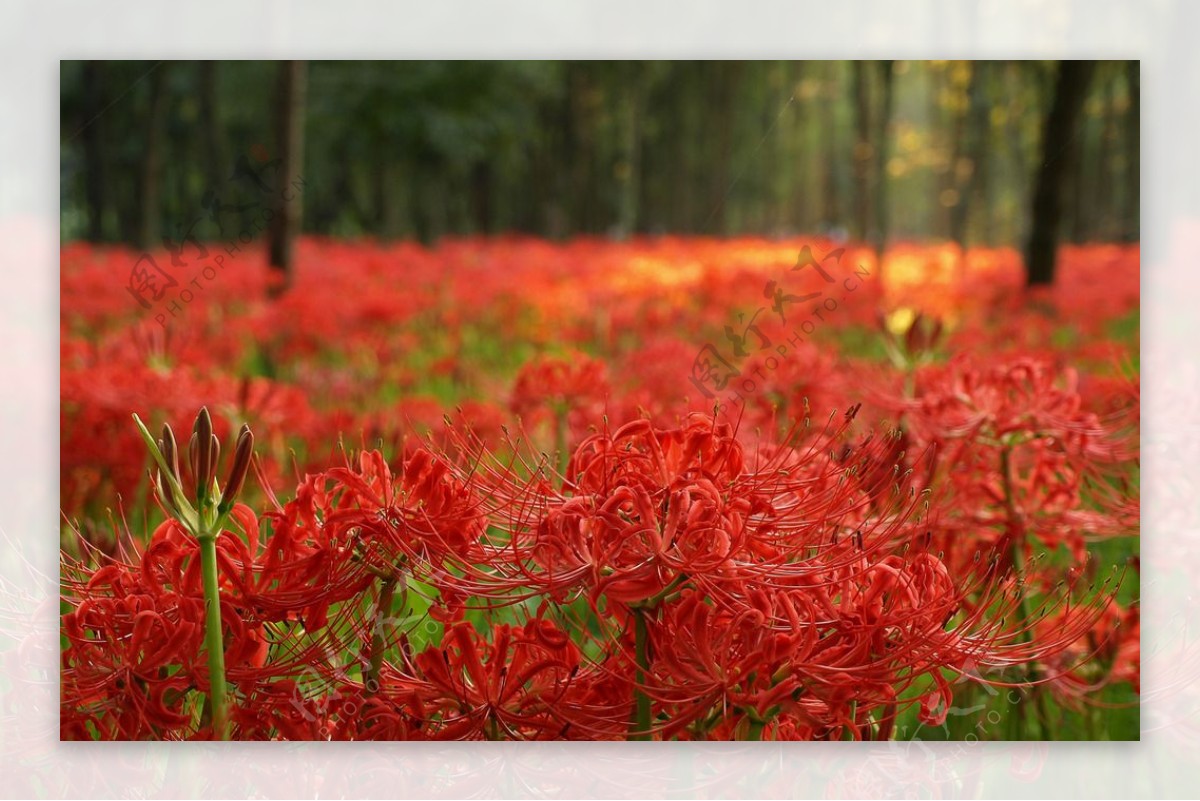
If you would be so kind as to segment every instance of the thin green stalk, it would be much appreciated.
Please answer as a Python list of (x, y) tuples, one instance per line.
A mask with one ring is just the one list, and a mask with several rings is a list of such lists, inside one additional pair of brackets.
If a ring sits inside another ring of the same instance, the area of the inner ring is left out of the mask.
[(382, 581), (376, 613), (376, 617), (369, 648), (369, 668), (364, 684), (367, 695), (372, 695), (379, 690), (379, 679), (382, 667), (385, 647), (384, 632), (385, 621), (390, 617), (397, 580), (394, 576)]
[[(1011, 447), (1004, 447), (1001, 452), (1001, 472), (1009, 531), (1012, 535), (1012, 567), (1020, 582), (1024, 580), (1024, 559), (1023, 555), (1024, 533), (1019, 537), (1015, 536), (1017, 529), (1015, 501), (1013, 496), (1010, 459)], [(1048, 713), (1040, 686), (1031, 683), (1030, 689), (1037, 711), (1037, 727), (1041, 740), (1049, 739), (1046, 727), (1046, 717)], [(1032, 620), (1030, 600), (1022, 584), (1020, 605), (1022, 626)], [(1029, 665), (1027, 674), (1032, 683), (1037, 680), (1039, 672), (1036, 663)], [(1022, 641), (1027, 642), (1033, 637), (1026, 629), (1022, 635)], [(1017, 707), (1023, 717), (1024, 709), (1024, 700)]]
[(205, 644), (208, 655), (210, 682), (209, 702), (215, 739), (229, 740), (227, 692), (223, 647), (223, 633), (221, 617), (215, 534), (210, 532), (199, 538), (201, 566), (206, 612)]
[(854, 741), (859, 738), (856, 736), (858, 727), (857, 722), (857, 700), (853, 700), (851, 703), (850, 717), (851, 723), (851, 727), (847, 727), (843, 733), (843, 739), (847, 739)]
[(635, 627), (635, 641), (636, 677), (637, 689), (635, 689), (635, 715), (631, 740), (648, 741), (652, 739), (651, 728), (651, 700), (644, 690), (648, 668), (647, 646), (648, 642), (648, 628), (645, 611), (641, 609), (634, 609)]

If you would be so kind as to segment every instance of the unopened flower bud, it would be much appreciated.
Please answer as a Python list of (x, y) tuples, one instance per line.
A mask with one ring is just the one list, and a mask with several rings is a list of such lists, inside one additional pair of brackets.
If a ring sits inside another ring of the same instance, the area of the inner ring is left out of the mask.
[(169, 424), (164, 424), (162, 432), (162, 438), (159, 442), (160, 446), (160, 450), (175, 479), (180, 481), (180, 476), (177, 441)]
[(198, 460), (199, 452), (197, 435), (193, 433), (190, 439), (188, 449), (188, 458), (191, 475), (194, 479), (199, 473), (199, 464)]
[(178, 461), (178, 451), (173, 432), (168, 423), (164, 425), (161, 439), (157, 442), (160, 453), (170, 472), (169, 476), (158, 475), (159, 494), (172, 509), (178, 505), (174, 485), (171, 480), (179, 481), (180, 477)]
[(253, 454), (254, 437), (248, 426), (244, 424), (241, 429), (235, 447), (235, 451), (231, 468), (228, 478), (223, 488), (221, 501), (219, 509), (221, 513), (227, 512), (234, 504), (245, 482)]
[(191, 455), (195, 472), (194, 476), (197, 488), (197, 502), (202, 506), (211, 486), (213, 475), (212, 447), (214, 441), (211, 418), (206, 407), (202, 407), (194, 423)]
[(209, 455), (209, 465), (207, 473), (209, 477), (209, 485), (215, 477), (217, 472), (217, 468), (219, 464), (220, 450), (220, 442), (216, 435), (212, 435), (211, 440), (211, 445)]

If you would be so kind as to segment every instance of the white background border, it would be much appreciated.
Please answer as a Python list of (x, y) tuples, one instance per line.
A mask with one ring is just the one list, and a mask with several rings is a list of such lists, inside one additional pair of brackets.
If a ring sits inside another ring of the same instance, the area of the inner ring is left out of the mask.
[[(549, 2), (305, 3), (210, 0), (185, 6), (154, 2), (75, 3), (45, 0), (0, 5), (0, 309), (0, 760), (0, 796), (109, 797), (805, 797), (1119, 797), (1195, 795), (1199, 661), (1195, 639), (1200, 553), (1195, 478), (1200, 475), (1198, 258), (1200, 246), (1200, 182), (1197, 175), (1200, 4), (1177, 0), (1054, 2), (1034, 0), (868, 2)], [(57, 510), (58, 506), (58, 59), (99, 58), (328, 58), (1051, 58), (1142, 58), (1144, 480), (1143, 611), (1143, 739), (1141, 743), (750, 744), (58, 744)]]

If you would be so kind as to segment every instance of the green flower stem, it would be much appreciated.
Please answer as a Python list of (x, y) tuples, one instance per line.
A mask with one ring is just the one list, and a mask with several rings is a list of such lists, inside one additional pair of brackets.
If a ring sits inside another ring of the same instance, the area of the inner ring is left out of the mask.
[[(1010, 532), (1015, 533), (1018, 525), (1011, 475), (1011, 446), (1005, 446), (1001, 452), (1000, 464), (1006, 511)], [(1023, 550), (1024, 544), (1024, 534), (1020, 537), (1012, 536), (1012, 568), (1022, 583), (1020, 608), (1023, 627), (1032, 621), (1032, 611), (1030, 607), (1030, 599), (1024, 588), (1025, 570)], [(1049, 739), (1046, 717), (1048, 713), (1040, 686), (1035, 683), (1039, 677), (1039, 671), (1036, 662), (1028, 666), (1028, 677), (1031, 682), (1030, 689), (1037, 711), (1035, 724), (1042, 740)], [(1032, 639), (1031, 633), (1027, 630), (1022, 633), (1022, 641), (1027, 642)], [(1023, 700), (1018, 706), (1018, 714), (1023, 716), (1025, 710)]]
[(636, 682), (638, 686), (635, 692), (635, 713), (631, 740), (648, 741), (652, 739), (651, 726), (651, 699), (644, 690), (648, 669), (648, 627), (646, 619), (646, 611), (642, 609), (633, 610), (635, 625)]
[(846, 728), (843, 732), (843, 738), (852, 741), (858, 740), (857, 708), (858, 704), (857, 698), (851, 702), (850, 709), (850, 716), (851, 726)]
[(201, 565), (206, 611), (205, 645), (208, 655), (210, 682), (209, 702), (215, 739), (229, 740), (226, 673), (225, 669), (216, 548), (216, 533), (209, 532), (199, 538)]
[(369, 647), (369, 663), (368, 672), (364, 682), (365, 693), (369, 696), (375, 694), (379, 688), (379, 680), (383, 663), (385, 646), (384, 627), (391, 614), (393, 600), (397, 584), (397, 580), (394, 576), (382, 581), (375, 619)]
[(175, 471), (167, 462), (157, 442), (137, 414), (133, 414), (133, 420), (159, 470), (156, 489), (165, 509), (196, 537), (199, 547), (206, 616), (205, 629), (205, 648), (208, 654), (210, 688), (209, 709), (215, 739), (228, 740), (230, 736), (228, 716), (227, 693), (216, 547), (216, 539), (228, 519), (234, 493), (227, 499), (223, 497), (214, 478), (209, 486), (198, 486), (195, 507), (191, 505)]

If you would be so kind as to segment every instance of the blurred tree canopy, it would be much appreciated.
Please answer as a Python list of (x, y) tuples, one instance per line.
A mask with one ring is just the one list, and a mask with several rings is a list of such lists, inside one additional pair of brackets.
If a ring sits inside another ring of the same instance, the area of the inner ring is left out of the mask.
[[(674, 233), (717, 235), (831, 233), (877, 242), (905, 238), (1023, 246), (1030, 233), (1034, 186), (1047, 159), (1063, 160), (1052, 172), (1063, 226), (1052, 234), (1076, 241), (1138, 239), (1139, 83), (1137, 62), (1094, 62), (1064, 141), (1048, 141), (1045, 129), (1055, 98), (1058, 62), (897, 61), (893, 62), (620, 62), (308, 62), (304, 104), (296, 109), (302, 128), (303, 232), (344, 237), (415, 238), (518, 232), (550, 237)], [(61, 68), (62, 238), (149, 245), (198, 217), (212, 188), (228, 180), (239, 159), (267, 160), (279, 152), (279, 62), (63, 62)]]

